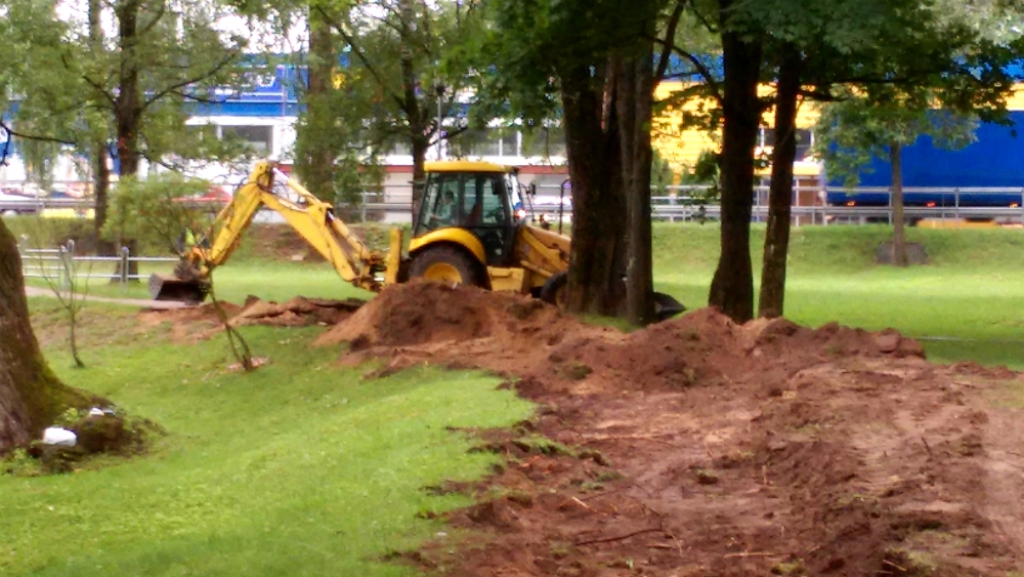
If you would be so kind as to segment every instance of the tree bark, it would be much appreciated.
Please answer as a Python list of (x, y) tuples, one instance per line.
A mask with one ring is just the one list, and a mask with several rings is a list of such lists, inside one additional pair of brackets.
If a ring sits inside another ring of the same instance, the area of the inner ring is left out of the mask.
[(0, 453), (38, 438), (44, 428), (69, 406), (83, 406), (87, 400), (84, 395), (62, 385), (50, 370), (41, 353), (30, 324), (27, 304), (24, 294), (24, 281), (15, 238), (0, 220)]
[(654, 321), (654, 298), (652, 264), (651, 195), (651, 168), (653, 156), (650, 133), (653, 103), (653, 43), (647, 41), (638, 56), (623, 62), (618, 78), (617, 116), (621, 141), (621, 163), (626, 213), (626, 319), (635, 325), (644, 326)]
[[(115, 11), (118, 23), (118, 39), (120, 51), (120, 65), (117, 95), (115, 101), (115, 112), (119, 173), (120, 177), (133, 176), (138, 174), (140, 157), (138, 146), (143, 108), (139, 82), (140, 72), (136, 45), (138, 41), (138, 18), (142, 3), (137, 0), (126, 0), (116, 4)], [(122, 239), (122, 244), (128, 248), (131, 255), (137, 255), (137, 243), (132, 239)], [(138, 277), (138, 262), (129, 261), (128, 277)], [(116, 273), (119, 277), (122, 273), (120, 262)]]
[[(598, 90), (599, 82), (591, 75), (589, 66), (580, 66), (560, 74), (569, 177), (572, 183), (573, 218), (568, 281), (567, 309), (576, 312), (614, 316), (618, 314), (624, 288), (621, 281), (624, 256), (624, 200), (622, 196), (619, 144), (616, 115), (614, 78), (607, 79), (603, 85), (609, 87), (607, 95)], [(610, 106), (604, 106), (606, 95)]]
[(801, 70), (801, 55), (794, 45), (788, 44), (782, 48), (778, 79), (774, 121), (776, 138), (772, 153), (772, 167), (769, 196), (769, 212), (763, 256), (763, 264), (758, 313), (761, 318), (774, 318), (783, 316), (788, 249), (790, 236), (792, 193), (794, 177), (793, 169), (796, 153), (796, 119)]
[[(310, 9), (308, 22), (310, 59), (308, 73), (308, 84), (305, 96), (307, 123), (313, 127), (314, 133), (332, 125), (332, 115), (330, 111), (330, 93), (333, 89), (334, 51), (332, 29), (319, 10)], [(334, 148), (329, 139), (315, 138), (311, 146), (303, 147), (305, 153), (297, 168), (308, 189), (321, 197), (335, 203), (334, 169), (336, 157)]]
[(425, 189), (425, 183), (426, 177), (425, 164), (426, 154), (429, 143), (425, 138), (420, 138), (418, 134), (413, 134), (411, 140), (411, 147), (413, 162), (413, 177), (412, 188), (413, 194), (412, 215), (413, 227), (415, 230), (419, 216)]
[(412, 207), (412, 219), (415, 227), (425, 189), (425, 172), (424, 165), (429, 139), (428, 135), (429, 115), (423, 110), (420, 100), (417, 96), (417, 90), (432, 90), (432, 87), (420, 86), (420, 75), (417, 70), (412, 51), (409, 45), (413, 40), (416, 17), (416, 7), (412, 0), (399, 0), (397, 4), (399, 12), (399, 33), (402, 43), (399, 59), (402, 81), (402, 107), (406, 114), (409, 130), (413, 160)]
[[(97, 254), (110, 257), (116, 253), (114, 243), (103, 238), (102, 230), (107, 218), (110, 175), (110, 170), (107, 164), (108, 156), (104, 137), (100, 137), (92, 146), (92, 167), (93, 193), (95, 210), (94, 223), (94, 231), (97, 241)], [(96, 55), (103, 52), (103, 33), (101, 23), (102, 6), (99, 0), (89, 0), (88, 9), (89, 33), (89, 40), (91, 48)], [(98, 93), (97, 98), (102, 99), (102, 95)]]
[[(721, 173), (721, 255), (711, 286), (708, 303), (737, 322), (745, 322), (753, 318), (753, 280), (749, 245), (754, 175), (754, 150), (757, 139), (761, 110), (757, 92), (762, 52), (762, 42), (735, 31), (722, 33), (724, 71), (723, 92), (723, 110), (724, 116)], [(723, 28), (728, 30), (725, 20), (729, 17), (731, 2), (720, 0)]]
[(890, 155), (892, 183), (893, 236), (893, 261), (896, 266), (905, 267), (909, 266), (905, 234), (904, 209), (904, 200), (902, 182), (902, 146), (898, 143), (891, 143), (890, 148)]

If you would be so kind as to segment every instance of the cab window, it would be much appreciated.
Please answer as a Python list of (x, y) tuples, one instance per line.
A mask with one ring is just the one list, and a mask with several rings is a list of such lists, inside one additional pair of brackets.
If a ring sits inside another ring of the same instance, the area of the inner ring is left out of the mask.
[(459, 184), (458, 175), (434, 174), (429, 180), (425, 191), (417, 229), (418, 233), (429, 231), (448, 226), (458, 226), (460, 216), (458, 212)]
[(464, 214), (466, 215), (465, 226), (470, 228), (478, 226), (500, 226), (508, 224), (508, 208), (504, 196), (504, 182), (502, 176), (498, 174), (480, 173), (480, 174), (466, 174), (465, 194), (463, 206)]

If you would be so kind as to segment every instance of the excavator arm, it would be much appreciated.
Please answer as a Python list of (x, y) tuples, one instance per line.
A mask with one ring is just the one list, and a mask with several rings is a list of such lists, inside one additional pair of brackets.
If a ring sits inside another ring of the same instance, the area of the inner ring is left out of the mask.
[[(188, 248), (173, 277), (154, 275), (150, 280), (150, 290), (154, 300), (175, 300), (200, 303), (205, 297), (213, 269), (227, 261), (240, 242), (258, 210), (265, 207), (279, 214), (308, 244), (331, 264), (343, 280), (363, 289), (376, 292), (382, 289), (384, 283), (395, 282), (401, 250), (401, 231), (392, 231), (391, 250), (387, 257), (369, 249), (342, 221), (334, 216), (332, 205), (320, 200), (297, 182), (275, 168), (268, 161), (260, 161), (245, 182), (236, 192), (232, 200), (217, 216), (207, 236), (212, 243), (201, 242)], [(296, 195), (297, 201), (277, 194), (274, 187), (275, 181), (284, 185)], [(383, 283), (377, 273), (384, 273)]]

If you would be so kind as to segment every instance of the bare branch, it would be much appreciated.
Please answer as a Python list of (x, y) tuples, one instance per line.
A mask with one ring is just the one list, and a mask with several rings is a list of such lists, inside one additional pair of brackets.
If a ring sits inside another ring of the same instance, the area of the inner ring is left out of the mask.
[(156, 13), (153, 19), (146, 25), (144, 29), (137, 33), (140, 36), (146, 36), (155, 26), (162, 18), (166, 11), (166, 7), (167, 3), (166, 0), (162, 0), (160, 3), (159, 9)]
[[(111, 104), (111, 106), (116, 106), (116, 101), (112, 94), (108, 93), (102, 85), (90, 78), (85, 74), (81, 74), (79, 77), (91, 86)], [(72, 70), (70, 63), (68, 62), (66, 54), (61, 54), (61, 60), (66, 70)]]
[(175, 93), (182, 88), (209, 78), (215, 75), (226, 66), (237, 58), (237, 54), (233, 53), (229, 53), (229, 55), (223, 59), (212, 68), (201, 74), (191, 77), (167, 87), (156, 93), (145, 101), (141, 108), (144, 111), (151, 105), (169, 94)]
[(325, 21), (340, 34), (355, 54), (375, 79), (380, 87), (389, 93), (389, 96), (394, 99), (400, 108), (408, 114), (407, 105), (403, 98), (388, 89), (388, 85), (377, 70), (369, 60), (350, 34), (320, 6), (315, 7)]
[(664, 78), (668, 68), (677, 28), (686, 5), (683, 0), (678, 0), (668, 21), (665, 34), (665, 39), (654, 76), (654, 80), (655, 84), (661, 82)]
[(720, 84), (704, 63), (699, 60), (695, 55), (681, 48), (670, 41), (654, 37), (654, 41), (670, 49), (689, 61), (700, 75), (711, 90), (711, 95), (720, 107), (724, 104)]
[(21, 138), (28, 140), (61, 144), (71, 146), (77, 145), (75, 142), (49, 136), (23, 133), (13, 130), (10, 125), (1, 120), (0, 121), (0, 129), (4, 130), (9, 136)]

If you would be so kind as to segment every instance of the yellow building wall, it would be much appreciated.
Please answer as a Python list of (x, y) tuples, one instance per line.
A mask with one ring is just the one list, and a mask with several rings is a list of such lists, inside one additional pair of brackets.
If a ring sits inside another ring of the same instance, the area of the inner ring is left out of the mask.
[[(668, 105), (654, 120), (652, 128), (652, 142), (655, 148), (677, 174), (687, 171), (693, 166), (704, 150), (720, 150), (720, 130), (712, 134), (695, 128), (682, 129), (682, 125), (685, 113), (698, 113), (710, 111), (717, 105), (712, 99), (691, 99), (680, 106)], [(801, 102), (798, 110), (797, 125), (798, 129), (811, 129), (817, 121), (819, 114), (814, 104)], [(672, 95), (690, 86), (686, 83), (675, 81), (658, 84), (655, 93), (655, 100), (662, 103)], [(762, 120), (763, 127), (773, 127), (774, 108), (765, 111)], [(774, 88), (769, 85), (762, 85), (758, 93), (763, 97), (771, 97), (774, 93)]]
[[(712, 134), (693, 128), (682, 130), (683, 115), (687, 112), (695, 113), (712, 109), (716, 104), (710, 99), (692, 99), (678, 107), (668, 107), (654, 120), (652, 131), (653, 146), (669, 163), (675, 173), (680, 174), (690, 169), (704, 150), (720, 150), (720, 132)], [(819, 118), (818, 102), (805, 101), (800, 103), (797, 118), (797, 129), (812, 129)], [(677, 81), (661, 83), (655, 90), (655, 101), (663, 101), (675, 93), (687, 88), (690, 84)], [(1024, 111), (1024, 83), (1019, 83), (1006, 103), (1009, 111)], [(794, 166), (798, 176), (811, 177), (817, 175), (820, 169), (815, 163), (799, 162)], [(774, 123), (774, 108), (765, 111), (761, 124), (766, 127), (772, 127)], [(759, 95), (769, 97), (775, 93), (772, 85), (762, 85), (759, 89)]]

